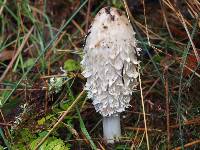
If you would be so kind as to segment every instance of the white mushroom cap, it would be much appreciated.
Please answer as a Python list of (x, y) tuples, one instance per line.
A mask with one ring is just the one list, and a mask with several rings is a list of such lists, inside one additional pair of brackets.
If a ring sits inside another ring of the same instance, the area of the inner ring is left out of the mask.
[(81, 63), (84, 70), (82, 74), (87, 80), (85, 87), (88, 93), (88, 98), (91, 98), (93, 100), (93, 104), (97, 112), (98, 112), (104, 116), (110, 116), (110, 115), (124, 111), (126, 108), (130, 106), (129, 104), (131, 97), (132, 92), (137, 84), (137, 76), (138, 78), (137, 66), (139, 63), (137, 56), (140, 50), (136, 44), (135, 33), (130, 23), (125, 15), (119, 10), (115, 8), (110, 7), (106, 7), (101, 9), (96, 16), (90, 29), (87, 37), (84, 49), (84, 55), (83, 59)]

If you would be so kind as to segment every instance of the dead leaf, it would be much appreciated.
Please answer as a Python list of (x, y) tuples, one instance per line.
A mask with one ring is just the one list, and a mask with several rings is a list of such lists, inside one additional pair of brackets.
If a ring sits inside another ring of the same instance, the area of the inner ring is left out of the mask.
[(12, 59), (13, 55), (14, 55), (14, 51), (9, 50), (5, 50), (1, 52), (0, 53), (0, 61), (3, 62), (3, 61)]

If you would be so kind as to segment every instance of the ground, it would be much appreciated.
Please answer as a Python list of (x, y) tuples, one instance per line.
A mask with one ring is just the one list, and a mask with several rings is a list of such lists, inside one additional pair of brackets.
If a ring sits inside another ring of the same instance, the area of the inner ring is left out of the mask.
[[(0, 5), (0, 83), (0, 144), (1, 148), (18, 150), (35, 149), (45, 136), (46, 140), (40, 148), (47, 150), (78, 149), (119, 149), (139, 149), (143, 150), (150, 149), (200, 149), (200, 107), (200, 79), (200, 71), (199, 67), (200, 61), (199, 21), (200, 3), (196, 0), (181, 0), (172, 2), (167, 0), (85, 0), (42, 0), (38, 1), (30, 0), (19, 1), (1, 0)], [(108, 147), (102, 137), (102, 116), (96, 113), (91, 100), (86, 97), (87, 93), (82, 91), (86, 81), (81, 74), (82, 69), (80, 65), (85, 37), (94, 16), (101, 8), (106, 6), (116, 7), (126, 13), (136, 33), (138, 44), (142, 49), (140, 60), (141, 89), (138, 84), (137, 90), (132, 93), (131, 107), (121, 114), (122, 131), (123, 135), (120, 142)], [(142, 105), (144, 101), (144, 112)], [(148, 127), (145, 128), (144, 121)]]

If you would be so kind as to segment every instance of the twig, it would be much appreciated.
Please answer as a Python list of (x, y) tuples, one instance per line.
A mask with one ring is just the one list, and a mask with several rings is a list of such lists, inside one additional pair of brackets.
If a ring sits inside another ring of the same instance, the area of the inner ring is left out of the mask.
[(130, 14), (131, 14), (127, 4), (126, 0), (123, 0), (123, 1), (125, 8), (127, 16), (129, 21), (131, 22), (130, 19)]
[[(44, 103), (45, 107), (45, 115), (47, 113), (48, 109), (48, 102), (49, 94), (47, 89), (45, 92), (45, 105)], [(48, 84), (47, 81), (45, 81), (45, 85), (47, 88)]]
[(33, 27), (32, 27), (25, 37), (22, 43), (18, 49), (16, 53), (9, 64), (6, 69), (2, 75), (0, 79), (0, 82), (2, 82), (2, 81), (5, 77), (9, 70), (12, 68), (13, 64), (22, 50), (23, 49), (25, 45), (33, 30)]
[(145, 133), (143, 133), (141, 140), (138, 146), (136, 147), (139, 148), (141, 146), (144, 138)]
[(146, 98), (146, 95), (147, 97), (150, 92), (158, 82), (160, 79), (160, 77), (158, 77), (154, 82), (147, 92), (145, 93), (144, 98)]
[(165, 84), (165, 89), (166, 103), (166, 109), (167, 123), (167, 149), (169, 150), (170, 148), (170, 122), (169, 117), (170, 113), (169, 106), (169, 93), (168, 89), (169, 91), (168, 82), (168, 78), (167, 80), (168, 77), (167, 76), (168, 72), (166, 68), (165, 77), (166, 75)]
[(0, 126), (12, 126), (12, 124), (4, 123), (0, 123)]
[[(184, 148), (187, 148), (192, 146), (196, 144), (199, 144), (200, 143), (200, 139), (196, 140), (192, 142), (188, 143), (184, 145)], [(182, 149), (181, 145), (180, 147), (177, 147), (172, 150), (181, 150)]]
[[(53, 49), (56, 48), (56, 47), (62, 39), (63, 37), (66, 33), (66, 31), (62, 32), (62, 33), (55, 42), (54, 45), (53, 44), (51, 48), (48, 49), (50, 49), (47, 53), (45, 57), (45, 59), (49, 59), (51, 55)], [(49, 64), (49, 68), (51, 65), (52, 64)]]
[[(48, 88), (43, 88), (39, 89), (35, 88), (36, 89), (26, 89), (28, 91), (46, 91), (47, 89)], [(0, 91), (12, 91), (14, 89), (8, 88), (4, 89), (0, 89)], [(24, 91), (25, 89), (16, 89), (16, 91)]]
[[(147, 128), (146, 117), (145, 112), (144, 99), (142, 89), (142, 85), (141, 81), (140, 72), (139, 75), (139, 80), (140, 92), (142, 104), (143, 114), (145, 129), (146, 139), (147, 145), (147, 149), (149, 150), (150, 149), (149, 146), (149, 141)], [(138, 67), (138, 72), (139, 72), (139, 68), (141, 67)]]
[(80, 32), (82, 36), (85, 35), (86, 35), (86, 34), (82, 28), (80, 26), (75, 20), (72, 20), (72, 22), (74, 25)]
[[(9, 138), (10, 140), (11, 138), (11, 136), (8, 126), (6, 125), (6, 128), (5, 126), (7, 135)], [(2, 110), (0, 108), (0, 113), (4, 122), (5, 123), (3, 124), (7, 124), (4, 116)]]
[(144, 0), (142, 0), (144, 12), (145, 25), (145, 29), (147, 34), (147, 38), (149, 46), (151, 45), (149, 35), (147, 23), (146, 14), (145, 4)]
[(38, 149), (45, 141), (54, 130), (63, 120), (64, 118), (75, 105), (83, 94), (84, 94), (84, 91), (82, 91), (74, 101), (69, 107), (66, 111), (64, 111), (62, 115), (59, 119), (50, 130), (47, 134), (40, 142), (34, 149), (34, 150), (38, 150)]
[(197, 51), (195, 46), (193, 42), (189, 32), (187, 26), (183, 17), (181, 13), (180, 12), (180, 17), (183, 25), (185, 29), (187, 34), (192, 46), (195, 56), (196, 56), (197, 62), (200, 62), (200, 58)]
[[(195, 119), (188, 120), (183, 122), (183, 125), (191, 125), (195, 124), (199, 125), (200, 123), (200, 118), (193, 118)], [(170, 125), (170, 128), (178, 128), (179, 126), (179, 124), (174, 124), (176, 125)]]
[(159, 0), (161, 8), (163, 12), (163, 16), (167, 29), (172, 40), (174, 40), (174, 38), (169, 27), (169, 26), (166, 15), (165, 10), (162, 3), (163, 3), (162, 0)]
[[(125, 129), (130, 130), (143, 131), (145, 131), (145, 128), (139, 128), (129, 127), (125, 127)], [(154, 132), (152, 131), (162, 132), (162, 130), (158, 129), (153, 129), (149, 128), (146, 130), (150, 131)]]
[(89, 22), (90, 15), (91, 5), (91, 0), (88, 0), (87, 12), (86, 19), (85, 32), (88, 32)]
[(8, 0), (4, 0), (3, 4), (1, 5), (0, 12), (0, 16), (2, 16), (2, 13), (5, 5), (7, 1)]
[[(150, 35), (148, 35), (150, 39), (155, 39), (166, 40), (163, 38), (159, 35), (153, 32), (152, 30), (148, 29), (147, 30), (149, 34)], [(147, 33), (145, 29), (146, 28), (143, 24), (136, 20), (137, 19), (132, 18), (136, 25), (141, 29), (143, 33), (147, 35)], [(153, 45), (148, 45), (151, 46)]]

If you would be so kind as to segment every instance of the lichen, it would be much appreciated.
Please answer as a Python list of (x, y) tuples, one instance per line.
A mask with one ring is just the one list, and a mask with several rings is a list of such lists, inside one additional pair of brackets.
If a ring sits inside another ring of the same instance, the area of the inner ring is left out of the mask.
[(83, 59), (81, 63), (84, 70), (82, 73), (87, 80), (85, 87), (85, 89), (88, 93), (88, 98), (91, 98), (93, 100), (93, 104), (97, 112), (104, 116), (110, 116), (110, 115), (124, 111), (124, 110), (131, 105), (129, 104), (133, 90), (137, 87), (137, 79), (138, 75), (137, 68), (139, 62), (137, 59), (137, 55), (139, 54), (140, 48), (137, 47), (137, 42), (135, 38), (135, 33), (130, 23), (127, 18), (122, 12), (115, 8), (107, 7), (101, 9), (96, 16), (86, 38), (86, 42), (84, 48), (84, 54)]

